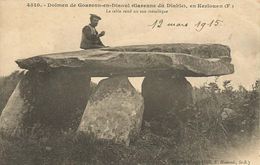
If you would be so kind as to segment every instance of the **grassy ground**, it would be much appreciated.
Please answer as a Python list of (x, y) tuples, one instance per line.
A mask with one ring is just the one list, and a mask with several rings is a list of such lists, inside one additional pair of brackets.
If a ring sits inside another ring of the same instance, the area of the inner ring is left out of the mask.
[[(259, 127), (259, 80), (254, 83), (250, 92), (241, 86), (236, 91), (232, 86), (230, 81), (225, 81), (221, 89), (216, 83), (210, 83), (198, 88), (194, 88), (194, 93), (195, 103), (185, 108), (161, 117), (160, 120), (148, 122), (144, 121), (140, 136), (127, 147), (110, 143), (106, 141), (96, 141), (91, 137), (87, 137), (72, 131), (62, 132), (56, 135), (43, 133), (36, 127), (28, 132), (16, 137), (8, 137), (2, 134), (0, 140), (0, 164), (3, 165), (9, 164), (14, 165), (19, 165), (23, 164), (28, 165), (74, 165), (97, 164), (105, 165), (114, 164), (130, 165), (135, 164), (210, 164), (209, 160), (217, 160), (228, 156), (230, 150), (234, 150), (244, 148), (250, 144), (254, 144), (257, 138), (257, 131)], [(0, 89), (6, 89), (3, 85)]]

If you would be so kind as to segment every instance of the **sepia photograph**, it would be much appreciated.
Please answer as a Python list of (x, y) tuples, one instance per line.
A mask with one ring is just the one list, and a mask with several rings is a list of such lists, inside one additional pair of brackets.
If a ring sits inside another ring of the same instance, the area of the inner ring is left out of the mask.
[(54, 0), (0, 0), (0, 165), (256, 165), (260, 164), (260, 18), (260, 0), (255, 0), (163, 0), (106, 0)]

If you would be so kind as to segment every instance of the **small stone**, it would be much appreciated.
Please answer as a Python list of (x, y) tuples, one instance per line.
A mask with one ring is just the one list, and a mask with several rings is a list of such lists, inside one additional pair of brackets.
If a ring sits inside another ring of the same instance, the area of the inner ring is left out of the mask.
[(234, 117), (236, 114), (236, 112), (232, 109), (228, 108), (224, 108), (221, 114), (222, 121), (223, 120), (227, 120)]
[(48, 151), (51, 151), (52, 149), (52, 147), (47, 146), (44, 148)]

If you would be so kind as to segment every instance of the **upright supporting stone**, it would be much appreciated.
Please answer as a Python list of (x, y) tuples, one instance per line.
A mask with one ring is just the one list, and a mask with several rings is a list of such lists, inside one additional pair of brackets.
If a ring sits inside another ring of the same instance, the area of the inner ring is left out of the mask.
[(27, 72), (23, 78), (19, 83), (10, 98), (0, 117), (0, 130), (9, 133), (16, 133), (20, 131), (24, 128), (33, 128), (36, 124), (44, 129), (57, 132), (61, 130), (76, 129), (78, 126), (89, 96), (90, 90), (90, 77), (85, 73), (74, 70), (57, 69), (50, 72), (35, 72), (31, 71)]
[(30, 112), (31, 108), (32, 107), (28, 104), (26, 100), (21, 97), (21, 82), (19, 82), (14, 91), (10, 97), (0, 117), (0, 131), (2, 131), (7, 132), (11, 134), (16, 133), (22, 129), (23, 127), (23, 122), (24, 114)]
[(82, 118), (78, 131), (91, 135), (93, 135), (98, 139), (107, 140), (111, 140), (117, 143), (121, 143), (129, 145), (130, 140), (136, 136), (139, 132), (141, 127), (143, 111), (143, 99), (141, 95), (134, 88), (129, 81), (127, 77), (113, 77), (100, 81), (98, 85), (94, 94), (90, 98)]
[(158, 118), (168, 114), (168, 112), (176, 110), (179, 110), (185, 107), (193, 102), (192, 95), (192, 87), (190, 83), (183, 77), (179, 78), (163, 77), (145, 77), (143, 82), (142, 85), (142, 94), (144, 98), (144, 108), (145, 106), (144, 115), (144, 119), (149, 121), (149, 120)]

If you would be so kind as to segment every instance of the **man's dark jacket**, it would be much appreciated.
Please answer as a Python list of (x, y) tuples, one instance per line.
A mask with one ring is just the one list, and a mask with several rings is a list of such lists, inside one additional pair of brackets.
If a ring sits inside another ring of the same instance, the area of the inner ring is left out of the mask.
[(80, 46), (81, 49), (85, 49), (98, 48), (104, 47), (104, 46), (100, 39), (98, 35), (98, 33), (95, 28), (90, 25), (85, 26), (82, 30), (82, 38)]

